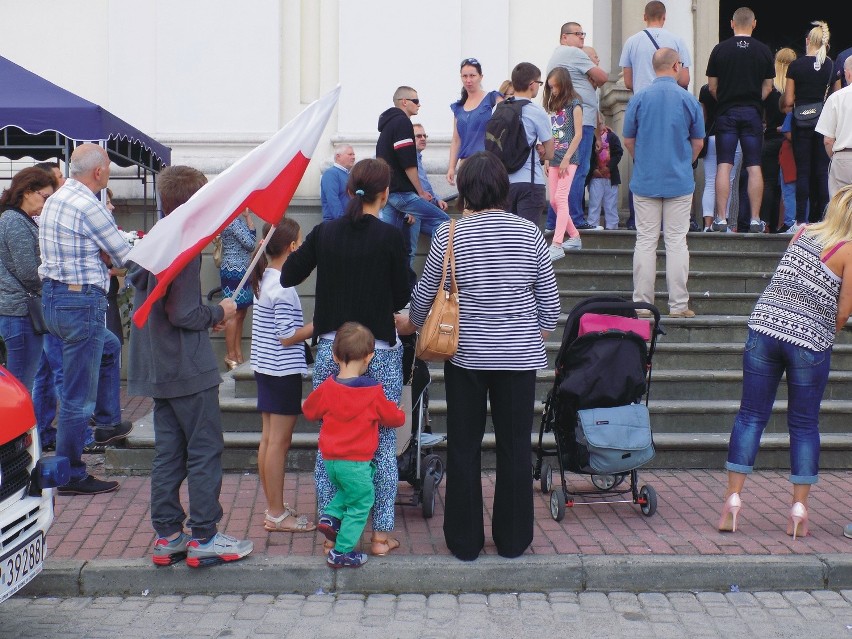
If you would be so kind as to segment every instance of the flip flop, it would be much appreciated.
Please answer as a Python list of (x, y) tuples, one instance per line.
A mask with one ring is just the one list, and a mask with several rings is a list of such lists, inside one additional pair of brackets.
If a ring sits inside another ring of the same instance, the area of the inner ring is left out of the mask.
[(385, 540), (371, 540), (371, 554), (375, 556), (385, 556), (390, 552), (400, 547), (400, 542), (394, 538), (389, 537)]

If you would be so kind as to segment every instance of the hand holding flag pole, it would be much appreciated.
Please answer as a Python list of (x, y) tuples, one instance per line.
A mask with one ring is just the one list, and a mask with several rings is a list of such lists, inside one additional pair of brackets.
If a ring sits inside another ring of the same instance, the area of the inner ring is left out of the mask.
[[(172, 280), (226, 227), (247, 207), (262, 219), (274, 226), (281, 220), (307, 167), (339, 97), (340, 85), (310, 105), (268, 140), (240, 159), (199, 190), (185, 203), (157, 222), (150, 232), (132, 248), (127, 258), (155, 275), (157, 284), (145, 301), (133, 314), (133, 323), (140, 328), (145, 324), (152, 305), (163, 296)], [(244, 286), (251, 268), (237, 290)]]

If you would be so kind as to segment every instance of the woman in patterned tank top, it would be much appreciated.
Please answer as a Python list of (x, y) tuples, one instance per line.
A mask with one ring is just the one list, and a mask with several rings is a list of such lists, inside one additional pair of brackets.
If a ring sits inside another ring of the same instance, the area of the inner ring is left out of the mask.
[(838, 191), (829, 203), (824, 221), (802, 228), (789, 244), (768, 286), (759, 299), (750, 317), (743, 361), (743, 394), (731, 435), (727, 460), (728, 486), (718, 530), (735, 532), (741, 504), (740, 494), (748, 474), (752, 472), (761, 437), (771, 414), (781, 375), (786, 372), (788, 396), (787, 416), (790, 441), (792, 500), (787, 531), (794, 538), (808, 534), (807, 500), (811, 485), (817, 482), (820, 449), (819, 418), (820, 403), (827, 383), (835, 333), (845, 326), (852, 310), (852, 189), (852, 184)]

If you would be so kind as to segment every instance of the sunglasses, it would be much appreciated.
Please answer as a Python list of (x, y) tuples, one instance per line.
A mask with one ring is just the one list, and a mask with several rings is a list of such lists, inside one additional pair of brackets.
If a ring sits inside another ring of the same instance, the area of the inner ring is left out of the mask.
[(475, 58), (467, 58), (462, 61), (461, 66), (470, 65), (480, 65), (479, 61)]
[(414, 103), (414, 104), (419, 106), (420, 104), (420, 100), (417, 98), (404, 98), (404, 99), (409, 101), (410, 102)]

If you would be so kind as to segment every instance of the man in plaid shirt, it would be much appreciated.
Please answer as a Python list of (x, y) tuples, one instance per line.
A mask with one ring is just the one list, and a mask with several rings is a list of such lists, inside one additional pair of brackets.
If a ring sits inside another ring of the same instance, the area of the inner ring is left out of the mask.
[(100, 367), (106, 332), (105, 315), (107, 307), (106, 293), (109, 279), (107, 263), (120, 267), (130, 249), (117, 227), (113, 217), (95, 194), (106, 188), (110, 174), (110, 161), (105, 150), (95, 144), (83, 144), (74, 149), (69, 166), (70, 177), (60, 189), (47, 199), (40, 218), (39, 242), (42, 262), (38, 272), (43, 281), (42, 295), (46, 323), (50, 333), (61, 340), (64, 380), (61, 393), (56, 453), (71, 460), (71, 479), (67, 485), (59, 488), (59, 493), (68, 495), (105, 493), (117, 490), (118, 482), (100, 480), (88, 474), (82, 456), (87, 425), (95, 407)]

